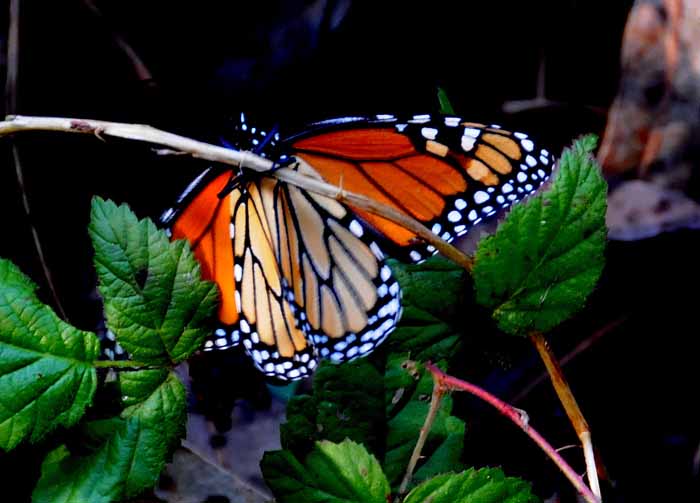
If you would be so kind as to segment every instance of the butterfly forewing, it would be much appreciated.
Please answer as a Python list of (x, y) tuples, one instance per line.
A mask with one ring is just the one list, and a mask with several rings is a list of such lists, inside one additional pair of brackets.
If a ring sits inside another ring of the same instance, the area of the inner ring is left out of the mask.
[[(326, 181), (399, 210), (423, 223), (437, 235), (448, 241), (462, 235), (482, 220), (493, 216), (538, 188), (551, 174), (553, 159), (550, 153), (537, 147), (525, 134), (506, 131), (498, 127), (468, 122), (456, 117), (417, 115), (404, 121), (388, 114), (373, 118), (355, 118), (345, 121), (338, 120), (321, 123), (287, 141), (290, 151), (310, 164)], [(432, 247), (421, 243), (415, 234), (387, 220), (359, 209), (352, 209), (388, 241), (394, 254), (419, 262), (435, 251)]]

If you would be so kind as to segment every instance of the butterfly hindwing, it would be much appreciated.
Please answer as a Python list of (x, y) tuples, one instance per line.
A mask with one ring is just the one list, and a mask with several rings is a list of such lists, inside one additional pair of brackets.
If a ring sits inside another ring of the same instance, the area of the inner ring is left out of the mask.
[[(298, 313), (298, 319), (320, 355), (335, 362), (341, 362), (368, 354), (387, 337), (396, 325), (401, 314), (399, 286), (388, 266), (372, 232), (343, 205), (331, 198), (311, 193), (295, 186), (279, 184), (277, 194), (276, 216), (280, 238), (277, 243), (278, 257)], [(308, 176), (319, 177), (309, 166), (302, 163), (294, 168)]]
[(293, 305), (290, 301), (284, 278), (281, 273), (273, 245), (272, 235), (277, 230), (269, 223), (266, 205), (273, 194), (275, 182), (269, 178), (267, 183), (249, 182), (242, 187), (235, 188), (231, 193), (232, 203), (232, 225), (234, 266), (233, 271), (236, 292), (235, 298), (239, 311), (238, 328), (243, 345), (257, 367), (267, 375), (283, 379), (297, 379), (307, 375), (317, 366), (316, 353), (296, 319)]

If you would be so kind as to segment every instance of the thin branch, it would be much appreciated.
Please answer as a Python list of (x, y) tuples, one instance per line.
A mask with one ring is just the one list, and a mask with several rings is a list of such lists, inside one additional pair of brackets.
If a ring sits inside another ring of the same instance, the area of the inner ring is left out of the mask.
[(130, 62), (138, 79), (143, 82), (152, 83), (154, 82), (152, 74), (138, 54), (119, 32), (110, 26), (104, 15), (92, 0), (83, 0), (83, 4), (95, 17), (103, 23), (109, 31), (114, 42), (122, 51)]
[(404, 495), (412, 479), (414, 470), (420, 458), (421, 453), (440, 407), (444, 395), (446, 390), (439, 381), (435, 378), (430, 406), (423, 425), (421, 428), (419, 436), (409, 461), (405, 475), (399, 488), (399, 494)]
[[(559, 360), (560, 366), (563, 368), (571, 361), (588, 350), (604, 336), (611, 332), (623, 323), (627, 318), (624, 316), (607, 323), (587, 338), (579, 343), (569, 352)], [(549, 373), (545, 370), (538, 376), (529, 383), (516, 395), (512, 398), (512, 402), (517, 404), (523, 400), (538, 386), (543, 382), (549, 378)]]
[(9, 6), (9, 22), (7, 38), (7, 60), (5, 90), (5, 112), (8, 114), (16, 113), (17, 107), (17, 85), (19, 65), (19, 34), (20, 12), (20, 0), (11, 0)]
[(573, 468), (568, 464), (552, 445), (547, 442), (524, 418), (522, 412), (483, 389), (475, 385), (448, 375), (429, 362), (426, 366), (432, 374), (435, 381), (439, 382), (444, 387), (451, 390), (460, 390), (468, 392), (488, 403), (513, 422), (525, 433), (547, 454), (569, 480), (577, 491), (581, 494), (588, 503), (600, 503), (600, 498), (593, 494)]
[[(164, 146), (174, 151), (191, 155), (192, 157), (245, 168), (261, 172), (270, 171), (274, 164), (269, 160), (248, 152), (241, 152), (195, 140), (157, 129), (147, 125), (129, 124), (95, 120), (47, 117), (12, 116), (0, 123), (0, 136), (26, 131), (48, 131), (90, 134), (100, 137), (111, 137), (144, 142)], [(433, 246), (442, 254), (471, 272), (473, 265), (472, 259), (434, 234), (416, 220), (392, 207), (377, 202), (364, 196), (343, 190), (336, 186), (304, 175), (284, 167), (269, 174), (278, 179), (312, 192), (334, 198), (351, 205), (355, 208), (384, 217), (413, 232), (421, 239)]]
[[(69, 321), (65, 311), (58, 295), (51, 271), (46, 260), (39, 234), (34, 224), (26, 186), (24, 178), (24, 172), (18, 147), (15, 142), (11, 142), (11, 148), (15, 173), (23, 207), (31, 233), (33, 242), (44, 276), (55, 306), (59, 314), (64, 320)], [(18, 82), (19, 69), (20, 0), (10, 0), (9, 25), (7, 41), (7, 64), (5, 94), (5, 111), (9, 114), (16, 114), (18, 99)]]
[(538, 332), (532, 332), (529, 337), (545, 365), (556, 393), (570, 420), (583, 446), (588, 479), (594, 494), (600, 498), (601, 494), (591, 437), (589, 426), (579, 406), (556, 358), (542, 333)]

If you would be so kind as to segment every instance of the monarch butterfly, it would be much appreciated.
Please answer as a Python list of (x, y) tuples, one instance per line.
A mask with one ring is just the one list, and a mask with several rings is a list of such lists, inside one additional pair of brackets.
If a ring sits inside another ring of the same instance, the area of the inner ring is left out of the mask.
[[(221, 325), (205, 343), (205, 350), (226, 348), (242, 343), (256, 366), (266, 374), (290, 381), (310, 375), (321, 356), (338, 363), (368, 354), (394, 329), (401, 315), (400, 288), (385, 261), (384, 252), (418, 263), (436, 250), (420, 241), (413, 233), (388, 220), (266, 176), (243, 173), (231, 182), (231, 169), (209, 168), (186, 189), (176, 205), (161, 216), (173, 239), (187, 238), (203, 267), (203, 277), (217, 281), (221, 294), (219, 317)], [(289, 164), (295, 170), (387, 204), (415, 218), (448, 242), (467, 232), (469, 228), (537, 189), (550, 176), (554, 160), (548, 151), (539, 148), (525, 135), (448, 116), (415, 115), (403, 121), (391, 114), (371, 117), (346, 117), (311, 124), (305, 131), (280, 141), (278, 134), (249, 127), (241, 115), (240, 131), (247, 134), (253, 151)]]

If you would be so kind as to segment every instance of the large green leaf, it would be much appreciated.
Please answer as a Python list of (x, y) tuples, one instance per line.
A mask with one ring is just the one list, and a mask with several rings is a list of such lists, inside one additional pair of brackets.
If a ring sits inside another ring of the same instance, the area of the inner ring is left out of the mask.
[(33, 494), (33, 503), (105, 503), (134, 496), (155, 484), (172, 450), (184, 434), (186, 417), (185, 389), (173, 373), (165, 370), (146, 370), (126, 373), (120, 376), (122, 391), (132, 394), (125, 397), (125, 402), (128, 406), (118, 418), (90, 422), (85, 426), (85, 445), (93, 449), (88, 455), (73, 455), (65, 445), (51, 452), (42, 464), (42, 474)]
[[(429, 409), (433, 386), (432, 376), (419, 363), (412, 360), (405, 355), (392, 355), (387, 364), (385, 379), (386, 404), (388, 421), (387, 428), (386, 450), (383, 465), (387, 477), (393, 486), (397, 486), (404, 474)], [(462, 467), (460, 460), (464, 443), (465, 425), (463, 421), (450, 415), (452, 408), (452, 397), (444, 396), (422, 453), (422, 457), (413, 478), (414, 484), (440, 473), (457, 470)]]
[(71, 426), (81, 418), (86, 408), (92, 401), (96, 386), (96, 374), (91, 364), (99, 355), (99, 342), (94, 334), (76, 329), (63, 321), (47, 306), (40, 302), (35, 293), (36, 286), (9, 261), (0, 258), (0, 448), (9, 450), (25, 439), (35, 442), (57, 426)]
[(349, 440), (337, 444), (326, 441), (319, 442), (302, 463), (289, 451), (281, 451), (269, 452), (264, 455), (261, 465), (267, 484), (273, 492), (278, 503), (386, 503), (390, 490), (389, 485), (376, 458), (367, 452), (363, 446)]
[(100, 282), (99, 289), (104, 301), (108, 327), (117, 335), (119, 343), (137, 360), (146, 363), (180, 362), (199, 348), (204, 338), (211, 330), (211, 317), (215, 308), (217, 291), (215, 284), (200, 280), (200, 268), (185, 241), (170, 242), (164, 232), (158, 230), (149, 219), (140, 220), (124, 205), (118, 207), (110, 201), (94, 198), (89, 229), (95, 250), (95, 263)]
[(347, 438), (363, 443), (376, 454), (383, 450), (384, 438), (383, 423), (384, 425), (383, 376), (368, 359), (362, 358), (339, 366), (326, 361), (321, 364), (314, 377), (313, 395), (301, 395), (290, 400), (287, 409), (287, 423), (281, 426), (282, 446), (298, 455), (303, 455), (313, 448), (315, 440), (329, 440), (333, 442), (339, 442)]
[(473, 274), (478, 302), (492, 309), (500, 328), (507, 333), (523, 335), (532, 330), (547, 331), (571, 316), (582, 307), (602, 272), (606, 239), (605, 217), (606, 209), (606, 185), (590, 152), (595, 145), (593, 136), (576, 142), (573, 148), (565, 151), (559, 163), (559, 169), (550, 188), (521, 204), (515, 205), (495, 234), (481, 242), (477, 252)]
[(444, 258), (436, 256), (418, 265), (408, 265), (395, 261), (391, 261), (391, 267), (402, 288), (403, 314), (399, 324), (385, 344), (388, 350), (394, 353), (403, 353), (410, 352), (412, 358), (420, 361), (437, 360), (447, 358), (456, 352), (461, 339), (460, 326), (464, 315), (463, 308), (465, 291), (466, 273), (461, 267)]
[(520, 479), (512, 477), (506, 477), (500, 468), (484, 468), (477, 470), (473, 468), (457, 474), (452, 473), (440, 475), (425, 482), (412, 490), (405, 499), (404, 503), (538, 503), (540, 499), (532, 494), (530, 484)]

